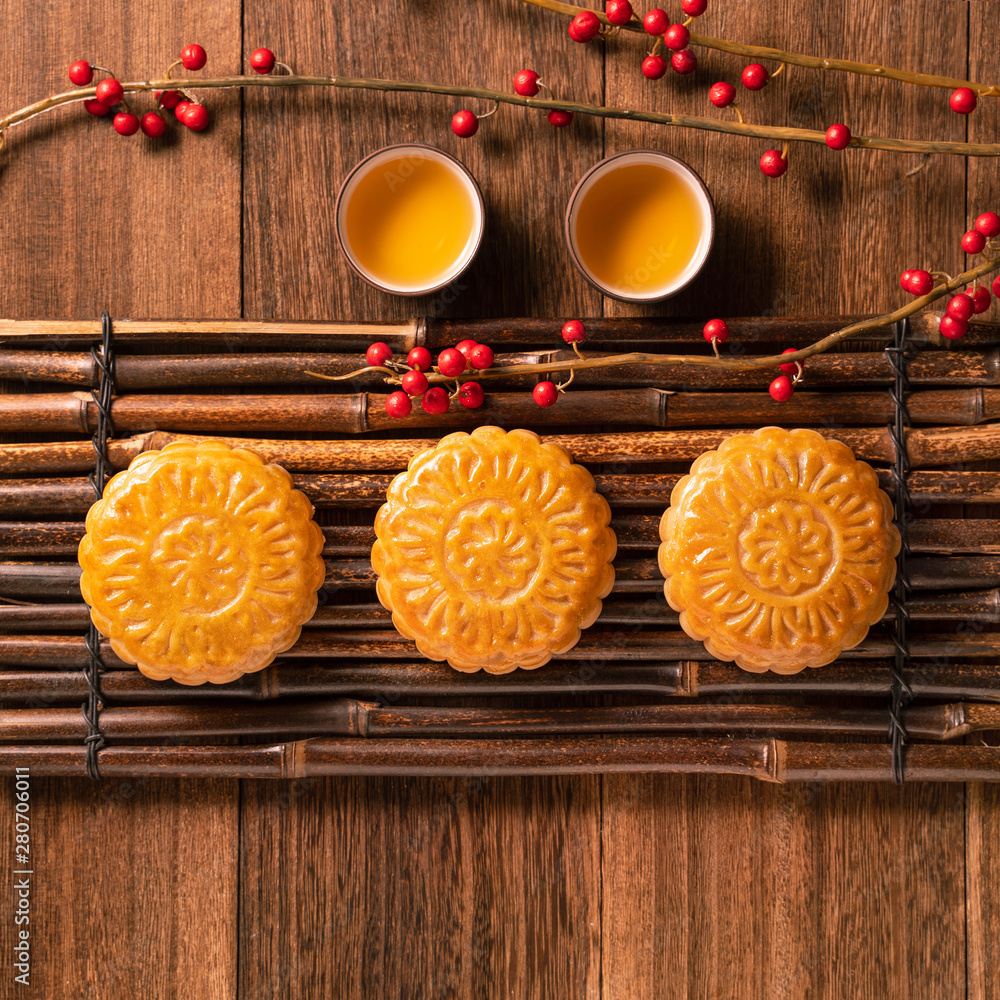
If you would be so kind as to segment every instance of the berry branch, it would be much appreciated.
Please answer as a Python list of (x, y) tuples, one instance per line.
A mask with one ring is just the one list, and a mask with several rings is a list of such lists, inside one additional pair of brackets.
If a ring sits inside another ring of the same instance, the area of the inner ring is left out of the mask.
[[(365, 367), (337, 377), (309, 371), (309, 375), (329, 381), (343, 381), (371, 371), (384, 372), (386, 385), (403, 387), (387, 396), (385, 406), (390, 417), (406, 417), (412, 410), (412, 397), (422, 397), (423, 410), (432, 415), (446, 412), (453, 398), (468, 408), (478, 408), (486, 397), (481, 385), (484, 380), (530, 375), (570, 374), (566, 382), (540, 381), (531, 392), (538, 406), (551, 407), (580, 370), (635, 366), (689, 366), (744, 371), (777, 368), (783, 373), (770, 382), (769, 393), (778, 402), (790, 400), (796, 386), (803, 380), (806, 360), (851, 338), (900, 321), (954, 291), (939, 325), (940, 334), (950, 340), (964, 336), (970, 316), (986, 311), (992, 303), (990, 292), (977, 281), (1000, 268), (1000, 238), (1000, 216), (988, 211), (977, 218), (974, 228), (962, 236), (962, 247), (967, 253), (985, 258), (980, 264), (953, 277), (942, 273), (908, 269), (900, 278), (901, 287), (916, 297), (906, 305), (887, 313), (852, 323), (806, 347), (753, 358), (720, 354), (717, 346), (727, 340), (730, 332), (722, 319), (708, 320), (703, 335), (713, 348), (713, 355), (680, 355), (637, 352), (586, 359), (578, 347), (586, 339), (583, 323), (573, 319), (562, 327), (562, 339), (572, 347), (577, 357), (561, 361), (493, 367), (494, 353), (488, 346), (469, 340), (439, 352), (436, 367), (429, 351), (424, 346), (411, 349), (405, 365), (392, 360), (392, 350), (381, 341), (368, 347)], [(993, 294), (1000, 297), (1000, 276), (993, 283)], [(443, 384), (454, 384), (454, 391), (449, 394)]]
[[(114, 93), (119, 100), (126, 94), (149, 91), (182, 92), (250, 87), (289, 87), (312, 86), (383, 92), (413, 92), (462, 97), (547, 111), (552, 115), (563, 113), (588, 115), (603, 118), (637, 121), (751, 137), (827, 144), (827, 135), (822, 131), (790, 127), (765, 126), (694, 116), (601, 106), (571, 101), (533, 97), (485, 88), (427, 82), (290, 74), (281, 76), (235, 76), (215, 78), (168, 78), (154, 80), (120, 82)], [(1000, 144), (897, 139), (877, 136), (853, 136), (849, 142), (852, 147), (879, 149), (904, 153), (936, 153), (963, 156), (1000, 157)], [(8, 129), (61, 106), (77, 102), (100, 104), (105, 110), (95, 109), (91, 113), (104, 114), (112, 106), (99, 100), (98, 90), (107, 80), (95, 86), (83, 87), (42, 99), (0, 119), (0, 147)], [(559, 118), (558, 124), (568, 124), (568, 119)], [(190, 114), (190, 106), (183, 109)], [(199, 125), (203, 117), (199, 112)]]
[[(977, 83), (956, 78), (907, 71), (881, 65), (857, 62), (851, 60), (821, 57), (762, 46), (748, 45), (714, 37), (688, 33), (687, 40), (691, 44), (752, 58), (768, 60), (815, 69), (845, 72), (885, 79), (890, 79), (920, 86), (948, 89), (967, 88), (979, 96), (1000, 96), (1000, 85)], [(607, 15), (559, 0), (519, 0), (525, 3), (572, 18), (584, 12), (595, 17), (604, 24), (616, 28), (641, 34), (649, 30), (640, 21), (630, 19), (624, 22), (610, 19)]]

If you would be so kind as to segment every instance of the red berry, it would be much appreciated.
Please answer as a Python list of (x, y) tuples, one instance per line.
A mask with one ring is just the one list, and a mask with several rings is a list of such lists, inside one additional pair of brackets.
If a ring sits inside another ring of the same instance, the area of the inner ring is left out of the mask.
[(974, 302), (971, 296), (963, 293), (959, 293), (949, 300), (946, 309), (947, 314), (958, 321), (965, 322), (974, 314), (975, 310)]
[(686, 15), (693, 17), (697, 17), (704, 13), (707, 8), (707, 0), (681, 0), (681, 8)]
[(381, 366), (392, 357), (392, 351), (390, 347), (383, 342), (375, 342), (368, 347), (365, 356), (367, 364), (371, 366)]
[(957, 113), (966, 115), (971, 113), (976, 108), (978, 101), (976, 93), (969, 88), (963, 87), (955, 90), (950, 96), (949, 103), (952, 110)]
[(92, 115), (98, 117), (107, 115), (110, 111), (110, 107), (95, 99), (84, 99), (83, 104), (84, 108)]
[(709, 91), (709, 99), (712, 104), (720, 109), (728, 106), (733, 102), (736, 92), (734, 87), (731, 84), (721, 81), (714, 84)]
[(650, 34), (655, 36), (662, 35), (666, 30), (670, 22), (665, 12), (661, 9), (657, 8), (653, 8), (644, 15), (643, 22), (643, 28)]
[(256, 72), (262, 74), (266, 74), (271, 72), (275, 66), (276, 60), (274, 53), (268, 48), (263, 47), (257, 49), (251, 54), (249, 62), (252, 69)]
[(185, 114), (188, 108), (192, 106), (192, 102), (185, 100), (181, 100), (173, 108), (176, 120), (183, 124)]
[(390, 417), (397, 418), (402, 418), (408, 416), (412, 408), (412, 403), (410, 398), (404, 391), (395, 391), (386, 397), (385, 402), (385, 408), (386, 412)]
[(786, 158), (783, 158), (779, 151), (773, 149), (765, 152), (760, 159), (760, 169), (767, 176), (773, 178), (777, 178), (781, 176), (786, 172), (788, 163)]
[(462, 353), (454, 348), (447, 348), (440, 352), (437, 358), (437, 366), (440, 372), (447, 377), (456, 377), (464, 372), (467, 364), (466, 359)]
[(165, 91), (156, 91), (154, 95), (158, 102), (159, 106), (167, 110), (174, 110), (181, 101), (181, 94), (175, 90), (169, 90)]
[(476, 340), (467, 339), (456, 344), (454, 349), (459, 351), (468, 362), (470, 359), (470, 352), (477, 344)]
[(697, 60), (695, 54), (688, 49), (673, 53), (670, 61), (673, 69), (679, 74), (685, 75), (695, 71), (697, 64)]
[(582, 343), (585, 339), (586, 333), (584, 325), (580, 320), (569, 320), (563, 326), (561, 332), (562, 339), (568, 344), (577, 343)]
[(536, 72), (530, 69), (524, 69), (517, 72), (514, 77), (513, 86), (515, 93), (527, 97), (536, 96), (539, 92), (539, 88), (538, 84), (539, 76)]
[(180, 59), (186, 69), (193, 71), (201, 70), (205, 65), (207, 61), (207, 55), (204, 48), (200, 44), (193, 43), (187, 45), (181, 50)]
[(851, 138), (851, 132), (847, 126), (839, 123), (830, 126), (826, 131), (825, 140), (829, 148), (836, 150), (841, 150), (845, 148), (850, 144)]
[(775, 401), (782, 402), (789, 400), (792, 397), (794, 390), (791, 380), (787, 375), (780, 375), (771, 382), (768, 390), (770, 395)]
[(645, 56), (641, 65), (641, 70), (644, 76), (648, 79), (659, 79), (667, 72), (668, 64), (664, 58), (656, 54)]
[(467, 355), (468, 360), (473, 367), (478, 370), (484, 370), (490, 368), (494, 361), (494, 352), (490, 347), (484, 344), (476, 344)]
[(984, 286), (976, 286), (973, 290), (971, 294), (974, 306), (974, 311), (976, 315), (989, 309), (992, 300), (989, 292)]
[(536, 404), (541, 407), (548, 407), (553, 405), (557, 401), (558, 395), (558, 391), (554, 383), (550, 381), (542, 381), (535, 385), (532, 391), (532, 395)]
[(156, 138), (162, 136), (166, 130), (166, 122), (162, 116), (155, 112), (151, 111), (143, 115), (140, 123), (143, 133), (150, 137)]
[(676, 51), (680, 51), (688, 46), (690, 38), (689, 30), (681, 24), (670, 25), (664, 35), (664, 43), (669, 50)]
[(432, 366), (432, 356), (429, 350), (424, 347), (414, 347), (409, 352), (407, 356), (407, 364), (413, 369), (424, 372), (429, 371)]
[(483, 404), (485, 396), (482, 386), (477, 382), (470, 381), (462, 384), (460, 387), (458, 397), (460, 404), (467, 408), (472, 409), (478, 408)]
[(906, 291), (910, 291), (910, 283), (913, 273), (913, 269), (907, 269), (900, 275), (899, 283), (901, 288)]
[(445, 389), (439, 386), (434, 386), (427, 390), (422, 397), (421, 404), (424, 411), (430, 415), (439, 415), (445, 413), (448, 409), (450, 405), (450, 400), (448, 394)]
[(70, 65), (68, 72), (69, 78), (75, 85), (84, 86), (90, 83), (93, 78), (93, 69), (87, 60), (77, 60)]
[(964, 234), (961, 241), (961, 246), (965, 253), (973, 255), (980, 253), (984, 249), (986, 242), (986, 237), (976, 229), (972, 229)]
[(96, 98), (108, 107), (112, 107), (120, 101), (124, 95), (124, 90), (122, 84), (116, 78), (108, 78), (99, 82), (96, 87)]
[(605, 15), (610, 23), (616, 25), (623, 25), (628, 23), (632, 19), (633, 13), (633, 9), (629, 0), (607, 0), (605, 7)]
[(722, 319), (710, 319), (704, 326), (703, 331), (703, 335), (706, 341), (710, 343), (714, 340), (718, 343), (725, 343), (729, 336), (729, 332), (727, 324)]
[(1000, 297), (1000, 275), (999, 275), (993, 279), (992, 285), (992, 289), (994, 296)]
[(587, 9), (577, 14), (569, 24), (568, 31), (571, 38), (575, 41), (582, 43), (590, 42), (598, 35), (601, 29), (601, 22), (595, 13)]
[(428, 387), (428, 381), (425, 375), (421, 371), (411, 370), (403, 375), (401, 381), (403, 391), (410, 396), (418, 396), (424, 393)]
[(191, 102), (184, 111), (181, 117), (182, 123), (193, 131), (201, 131), (208, 127), (210, 120), (209, 111), (202, 105)]
[(133, 135), (140, 129), (140, 123), (138, 117), (134, 114), (125, 112), (116, 114), (113, 120), (113, 126), (118, 133), (124, 136), (129, 136)]
[(745, 88), (754, 91), (760, 90), (767, 84), (769, 77), (767, 69), (762, 64), (750, 64), (743, 69), (741, 76), (741, 80)]
[(910, 272), (910, 281), (907, 290), (912, 294), (916, 296), (921, 296), (930, 292), (933, 287), (933, 280), (931, 276), (926, 270), (915, 269)]
[[(793, 362), (780, 364), (779, 369), (786, 374), (792, 376), (796, 375), (798, 371), (797, 363)], [(795, 348), (788, 348), (781, 353), (784, 354), (794, 353), (799, 349)]]
[(550, 124), (554, 127), (560, 128), (568, 126), (573, 120), (573, 113), (568, 111), (560, 110), (553, 110), (548, 112), (547, 119)]
[(945, 315), (940, 321), (939, 326), (939, 331), (944, 338), (951, 340), (960, 339), (967, 331), (967, 322), (956, 319), (949, 315)]
[(1000, 216), (990, 210), (978, 216), (973, 227), (989, 239), (1000, 234)]
[(478, 130), (479, 124), (478, 118), (475, 114), (468, 110), (463, 109), (455, 113), (452, 119), (451, 126), (454, 133), (458, 136), (464, 138), (468, 138), (474, 136)]

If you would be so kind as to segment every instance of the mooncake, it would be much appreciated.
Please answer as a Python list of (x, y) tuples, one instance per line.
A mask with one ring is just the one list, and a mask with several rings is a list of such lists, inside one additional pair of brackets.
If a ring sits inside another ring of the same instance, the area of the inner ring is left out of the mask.
[(581, 631), (596, 620), (615, 579), (612, 563), (617, 545), (607, 502), (595, 490), (593, 477), (560, 447), (546, 442), (530, 431), (483, 426), (470, 433), (450, 433), (435, 446), (414, 456), (405, 472), (394, 478), (376, 518), (372, 563), (378, 576), (377, 593), (401, 634), (414, 640), (422, 655), (467, 672), (507, 673), (517, 667), (537, 668), (577, 644)]
[(77, 555), (82, 569), (81, 589), (95, 627), (109, 639), (115, 654), (155, 680), (172, 679), (182, 684), (225, 683), (264, 667), (298, 640), (302, 625), (315, 613), (318, 590), (324, 580), (323, 537), (306, 496), (294, 489), (288, 472), (249, 451), (213, 441), (197, 443), (179, 442), (141, 455), (108, 482), (101, 499), (91, 507)]
[(671, 493), (670, 506), (661, 519), (659, 557), (667, 601), (680, 615), (681, 628), (716, 658), (736, 662), (745, 671), (789, 674), (830, 663), (844, 650), (857, 645), (886, 610), (900, 544), (890, 499), (880, 488), (876, 473), (845, 445), (810, 430), (767, 427), (750, 434), (737, 434), (698, 458)]

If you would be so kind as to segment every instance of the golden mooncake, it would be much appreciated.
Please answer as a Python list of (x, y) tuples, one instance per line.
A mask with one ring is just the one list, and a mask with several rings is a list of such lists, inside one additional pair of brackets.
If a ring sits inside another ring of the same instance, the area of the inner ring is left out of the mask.
[(830, 663), (844, 650), (857, 645), (884, 613), (895, 577), (900, 535), (893, 523), (893, 507), (870, 466), (856, 460), (850, 448), (810, 430), (767, 427), (750, 434), (736, 434), (698, 458), (672, 491), (669, 508), (661, 518), (659, 557), (667, 601), (680, 615), (681, 628), (720, 660), (734, 661), (746, 671), (789, 674)]
[(412, 459), (407, 470), (394, 479), (376, 519), (372, 563), (378, 576), (377, 593), (401, 634), (414, 640), (422, 655), (467, 672), (507, 673), (517, 667), (536, 668), (576, 645), (582, 630), (595, 621), (614, 582), (613, 560), (617, 545), (606, 500), (595, 492), (593, 477), (558, 445), (544, 443), (531, 431), (484, 426), (470, 433), (454, 432)]
[(78, 554), (82, 570), (81, 589), (96, 629), (109, 638), (115, 654), (155, 680), (172, 679), (182, 684), (225, 683), (264, 667), (298, 640), (302, 625), (313, 616), (324, 574), (322, 531), (312, 519), (313, 507), (280, 466), (265, 463), (254, 452), (211, 441), (198, 443), (178, 442), (141, 455), (108, 482), (102, 498), (90, 508)]

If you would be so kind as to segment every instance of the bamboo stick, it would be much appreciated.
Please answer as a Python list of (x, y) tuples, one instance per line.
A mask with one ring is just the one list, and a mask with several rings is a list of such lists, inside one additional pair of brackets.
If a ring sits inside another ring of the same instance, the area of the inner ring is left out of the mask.
[[(666, 344), (698, 344), (706, 318), (624, 317), (531, 317), (462, 319), (420, 317), (398, 323), (379, 323), (224, 320), (114, 320), (114, 338), (118, 345), (182, 344), (197, 348), (221, 345), (229, 351), (297, 350), (363, 352), (374, 341), (386, 342), (397, 354), (417, 345), (439, 350), (464, 340), (545, 349), (559, 343), (559, 331), (566, 318), (583, 318), (589, 347), (660, 347)], [(804, 347), (852, 323), (872, 318), (864, 316), (824, 317), (762, 317), (726, 317), (733, 343)], [(101, 320), (0, 320), (0, 347), (23, 349), (41, 346), (62, 350), (84, 350), (101, 342)], [(910, 344), (919, 347), (947, 347), (936, 328), (944, 310), (926, 310), (910, 317)], [(1000, 345), (1000, 324), (972, 321), (961, 343), (965, 349)], [(893, 338), (891, 325), (869, 331), (866, 340), (888, 342)]]
[[(52, 517), (84, 516), (94, 501), (93, 491), (87, 479), (43, 479), (0, 480), (0, 517), (9, 518), (37, 515), (40, 509)], [(932, 470), (913, 472), (907, 479), (911, 497), (915, 504), (958, 503), (978, 504), (1000, 502), (1000, 471), (971, 471)], [(317, 508), (355, 509), (376, 507), (382, 504), (392, 476), (384, 474), (305, 474), (294, 477), (295, 484)], [(667, 508), (671, 491), (682, 474), (678, 473), (619, 474), (595, 475), (595, 486), (613, 508)], [(880, 470), (879, 478), (882, 489), (891, 490), (893, 484), (890, 470)]]
[[(227, 433), (296, 432), (351, 434), (390, 429), (397, 431), (426, 427), (440, 430), (491, 423), (528, 427), (577, 426), (583, 423), (632, 424), (664, 428), (758, 426), (770, 423), (828, 426), (879, 425), (889, 420), (894, 408), (887, 393), (798, 392), (787, 402), (777, 403), (766, 393), (686, 393), (646, 388), (567, 392), (553, 408), (539, 408), (528, 393), (489, 393), (483, 406), (475, 411), (455, 406), (440, 417), (416, 410), (402, 421), (385, 414), (383, 394), (371, 394), (123, 396), (112, 401), (112, 415), (118, 434), (156, 429), (211, 434)], [(96, 426), (97, 408), (89, 392), (25, 394), (0, 397), (0, 432), (91, 433)], [(967, 387), (957, 389), (916, 391), (908, 396), (908, 411), (915, 424), (970, 425), (1000, 417), (1000, 388)]]
[[(963, 519), (915, 518), (908, 525), (907, 532), (911, 551), (915, 553), (968, 555), (977, 554), (1000, 554), (1000, 520), (971, 518)], [(79, 543), (85, 532), (84, 522), (0, 522), (0, 560), (76, 558)], [(633, 514), (615, 511), (611, 524), (616, 534), (619, 553), (655, 549), (659, 546), (659, 514)], [(334, 558), (366, 558), (376, 538), (371, 523), (364, 525), (321, 526), (325, 539), (323, 555)]]
[[(595, 665), (555, 661), (538, 670), (499, 675), (460, 673), (443, 663), (425, 661), (281, 662), (227, 684), (206, 688), (151, 681), (135, 669), (111, 669), (102, 674), (102, 690), (110, 703), (173, 703), (211, 699), (263, 701), (288, 698), (347, 696), (372, 699), (391, 705), (403, 697), (574, 697), (605, 693), (675, 697), (853, 696), (882, 697), (889, 693), (892, 684), (891, 659), (843, 659), (816, 670), (806, 670), (794, 675), (750, 674), (729, 663), (714, 661), (600, 662)], [(951, 662), (931, 659), (912, 661), (904, 672), (917, 698), (1000, 701), (1000, 663)], [(63, 701), (78, 701), (87, 691), (83, 672), (75, 668), (66, 670), (33, 669), (0, 671), (0, 699), (17, 703), (43, 705)]]
[[(541, 709), (476, 707), (389, 707), (354, 699), (322, 699), (286, 700), (279, 705), (209, 701), (198, 705), (105, 707), (100, 714), (101, 731), (107, 739), (194, 738), (246, 736), (262, 737), (320, 735), (350, 736), (373, 739), (422, 735), (532, 735), (537, 734), (679, 732), (684, 733), (743, 732), (886, 735), (888, 721), (885, 709), (852, 709), (813, 705), (711, 703)], [(959, 703), (909, 706), (902, 715), (910, 738), (949, 742), (984, 730), (1000, 728), (1000, 704)], [(8, 741), (39, 743), (84, 739), (88, 731), (87, 722), (78, 708), (0, 709), (0, 730)]]
[[(246, 447), (293, 472), (403, 471), (413, 456), (437, 443), (438, 438), (420, 438), (308, 441), (192, 435), (158, 431), (109, 441), (108, 454), (114, 468), (123, 469), (142, 452), (159, 449), (175, 441), (221, 440), (235, 447)], [(546, 434), (546, 440), (566, 448), (581, 464), (689, 462), (744, 428), (696, 430), (650, 431), (598, 434)], [(905, 434), (910, 467), (917, 468), (960, 462), (1000, 459), (1000, 425), (986, 424), (972, 427), (909, 428)], [(0, 472), (9, 475), (57, 475), (91, 470), (95, 459), (91, 442), (40, 443), (0, 444)], [(893, 463), (895, 450), (887, 428), (819, 428), (819, 434), (844, 442), (862, 461)]]
[[(1000, 586), (1000, 555), (976, 555), (972, 556), (932, 556), (911, 559), (907, 565), (911, 584), (915, 590), (978, 590)], [(0, 594), (43, 597), (79, 597), (80, 568), (76, 562), (0, 562)], [(619, 556), (615, 562), (614, 594), (659, 593), (664, 583), (655, 556)], [(374, 586), (377, 577), (368, 559), (326, 559), (325, 590)]]
[[(584, 632), (577, 645), (555, 659), (603, 666), (636, 661), (657, 662), (679, 660), (707, 661), (712, 659), (702, 644), (678, 630), (633, 629), (627, 630)], [(296, 644), (282, 654), (283, 660), (303, 659), (324, 661), (391, 660), (423, 659), (413, 642), (402, 637), (393, 629), (314, 629), (305, 630)], [(0, 665), (7, 667), (82, 669), (89, 660), (84, 638), (78, 636), (17, 634), (5, 636), (0, 641)], [(971, 630), (946, 634), (916, 634), (908, 645), (913, 659), (939, 659), (943, 657), (992, 657), (1000, 653), (1000, 633)], [(891, 657), (895, 649), (891, 636), (880, 628), (873, 628), (863, 642), (840, 655), (844, 660)], [(104, 661), (109, 669), (130, 669), (104, 641), (101, 648)]]
[[(961, 593), (945, 592), (911, 598), (907, 605), (912, 619), (923, 621), (956, 621), (1000, 624), (1000, 589), (992, 588)], [(85, 632), (90, 625), (89, 610), (85, 604), (32, 604), (0, 607), (0, 649), (4, 633)], [(620, 593), (605, 600), (597, 621), (599, 625), (679, 626), (679, 616), (664, 601), (656, 600), (637, 603), (633, 596), (624, 596)], [(322, 605), (304, 628), (368, 628), (386, 626), (391, 623), (391, 613), (378, 603), (347, 605)], [(882, 620), (893, 620), (895, 612), (889, 607)], [(661, 585), (650, 586), (650, 593), (659, 595)]]
[[(146, 776), (183, 777), (311, 778), (323, 776), (464, 776), (475, 777), (617, 773), (707, 773), (739, 775), (774, 782), (892, 781), (891, 747), (883, 743), (802, 743), (771, 738), (742, 739), (647, 736), (566, 736), (513, 739), (396, 739), (389, 741), (322, 737), (274, 745), (210, 746), (108, 746), (100, 751), (100, 770), (105, 778)], [(909, 781), (992, 781), (1000, 778), (1000, 748), (986, 745), (948, 746), (913, 744), (906, 749), (906, 776)], [(87, 751), (81, 746), (4, 746), (0, 748), (0, 774), (13, 775), (16, 767), (29, 766), (33, 776), (85, 776)]]
[[(366, 366), (361, 354), (289, 353), (257, 353), (251, 354), (199, 354), (155, 356), (119, 354), (116, 360), (116, 384), (120, 392), (220, 386), (318, 385), (313, 372), (341, 378)], [(623, 368), (579, 369), (575, 381), (580, 388), (766, 389), (774, 374), (766, 369), (745, 371), (673, 365), (631, 365)], [(908, 364), (908, 377), (913, 385), (997, 385), (1000, 381), (1000, 349), (986, 351), (917, 351)], [(0, 378), (37, 382), (56, 382), (73, 386), (97, 388), (98, 368), (92, 354), (40, 351), (0, 351)], [(807, 383), (811, 387), (866, 387), (891, 385), (894, 375), (885, 352), (823, 353), (808, 360)], [(530, 353), (497, 354), (490, 375), (501, 379), (494, 388), (531, 387), (540, 377), (526, 374), (502, 377), (506, 367), (564, 362), (576, 357), (572, 351), (554, 349)], [(369, 369), (340, 384), (344, 391), (385, 391), (385, 373)], [(588, 359), (607, 356), (588, 350)]]

